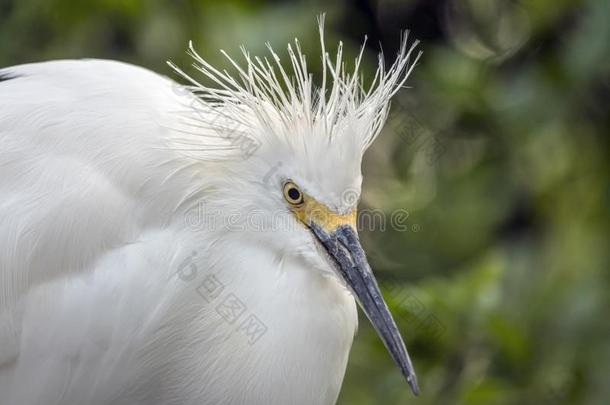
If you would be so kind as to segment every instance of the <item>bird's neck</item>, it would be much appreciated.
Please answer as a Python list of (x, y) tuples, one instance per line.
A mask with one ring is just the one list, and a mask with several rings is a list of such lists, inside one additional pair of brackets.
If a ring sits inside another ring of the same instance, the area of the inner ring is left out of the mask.
[[(167, 343), (175, 346), (173, 358), (180, 359), (170, 366), (189, 371), (167, 373), (183, 375), (175, 384), (198, 387), (209, 403), (221, 403), (228, 394), (238, 403), (290, 403), (297, 397), (305, 403), (320, 404), (334, 404), (340, 388), (357, 323), (357, 312), (353, 297), (335, 278), (325, 276), (296, 259), (287, 257), (279, 258), (254, 244), (227, 255), (221, 250), (230, 245), (220, 243), (210, 252), (193, 257), (194, 272), (183, 286), (183, 295), (171, 321), (182, 323), (166, 330), (181, 330), (180, 344), (175, 345), (176, 339)], [(222, 261), (210, 262), (209, 257), (224, 257)]]

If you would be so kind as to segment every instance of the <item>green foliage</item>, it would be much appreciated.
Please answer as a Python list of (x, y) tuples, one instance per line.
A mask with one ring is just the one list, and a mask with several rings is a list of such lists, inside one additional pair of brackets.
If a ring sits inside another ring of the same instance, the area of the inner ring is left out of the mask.
[[(610, 264), (609, 223), (610, 194), (609, 169), (610, 3), (605, 0), (571, 1), (448, 1), (424, 7), (422, 2), (379, 1), (367, 14), (365, 7), (353, 8), (346, 2), (318, 2), (107, 0), (80, 2), (64, 0), (0, 1), (0, 66), (50, 59), (91, 57), (112, 58), (141, 64), (168, 75), (173, 75), (164, 62), (169, 59), (184, 67), (191, 63), (184, 53), (189, 39), (206, 59), (224, 66), (217, 49), (223, 48), (235, 55), (240, 44), (261, 55), (268, 40), (278, 49), (298, 35), (314, 66), (318, 50), (315, 17), (321, 11), (328, 11), (328, 44), (344, 38), (349, 53), (356, 53), (360, 37), (376, 25), (378, 39), (398, 38), (399, 19), (415, 23), (413, 37), (422, 37), (423, 56), (406, 89), (395, 100), (387, 127), (364, 161), (363, 207), (379, 209), (389, 215), (399, 208), (408, 210), (407, 228), (364, 231), (363, 239), (418, 370), (422, 395), (414, 400), (366, 318), (361, 320), (340, 402), (351, 405), (412, 403), (423, 404), (606, 404), (610, 399), (610, 372), (609, 271)], [(438, 31), (416, 24), (431, 18), (438, 23)]]

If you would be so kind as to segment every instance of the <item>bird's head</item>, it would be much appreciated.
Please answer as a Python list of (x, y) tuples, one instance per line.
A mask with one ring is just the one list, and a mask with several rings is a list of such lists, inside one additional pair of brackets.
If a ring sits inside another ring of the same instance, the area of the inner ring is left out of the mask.
[[(297, 255), (311, 265), (313, 271), (327, 272), (337, 278), (349, 288), (372, 323), (414, 392), (418, 393), (416, 378), (404, 342), (384, 301), (359, 240), (356, 227), (357, 207), (362, 179), (360, 168), (363, 154), (381, 130), (386, 118), (391, 97), (402, 87), (414, 64), (409, 59), (413, 47), (407, 49), (405, 37), (395, 62), (386, 70), (381, 55), (374, 82), (366, 90), (358, 71), (363, 51), (356, 60), (354, 69), (347, 74), (342, 59), (341, 44), (336, 59), (331, 59), (324, 49), (321, 21), (320, 27), (323, 65), (321, 83), (315, 86), (298, 43), (288, 48), (292, 72), (285, 71), (278, 56), (270, 48), (272, 62), (251, 56), (244, 50), (246, 65), (242, 67), (229, 58), (239, 74), (237, 78), (215, 68), (190, 49), (198, 70), (213, 84), (205, 85), (171, 65), (191, 83), (191, 104), (176, 142), (176, 149), (186, 151), (198, 160), (214, 161), (207, 176), (214, 179), (213, 173), (223, 173), (209, 186), (222, 196), (224, 214), (233, 216), (233, 227), (239, 222), (243, 231), (257, 232), (255, 236), (283, 254)], [(240, 219), (231, 213), (238, 206)]]

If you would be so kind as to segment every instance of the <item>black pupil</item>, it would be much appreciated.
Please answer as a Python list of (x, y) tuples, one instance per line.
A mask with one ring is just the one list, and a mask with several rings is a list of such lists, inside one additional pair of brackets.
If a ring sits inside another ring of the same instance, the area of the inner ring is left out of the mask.
[(295, 188), (290, 188), (288, 191), (288, 196), (289, 196), (291, 200), (296, 201), (300, 199), (301, 195), (299, 191)]

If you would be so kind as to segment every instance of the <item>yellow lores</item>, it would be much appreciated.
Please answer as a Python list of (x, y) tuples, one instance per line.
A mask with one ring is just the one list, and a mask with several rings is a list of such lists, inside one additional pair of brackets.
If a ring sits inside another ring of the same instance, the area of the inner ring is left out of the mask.
[(332, 211), (323, 204), (317, 201), (312, 197), (302, 192), (296, 184), (288, 180), (284, 185), (283, 191), (284, 197), (292, 206), (292, 210), (298, 219), (308, 227), (312, 222), (315, 223), (328, 233), (333, 233), (340, 225), (348, 225), (355, 229), (356, 227), (357, 210), (355, 207), (349, 212), (345, 214), (338, 214)]

